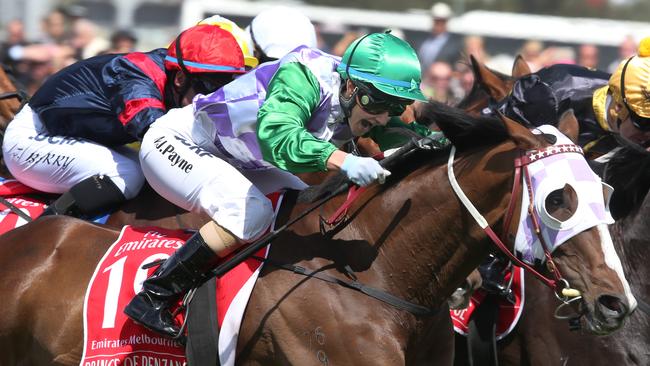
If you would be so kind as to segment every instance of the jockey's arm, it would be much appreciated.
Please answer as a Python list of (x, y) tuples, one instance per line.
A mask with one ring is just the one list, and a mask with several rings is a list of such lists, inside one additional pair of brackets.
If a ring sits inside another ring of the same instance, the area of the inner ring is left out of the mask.
[(123, 57), (118, 57), (111, 62), (104, 70), (106, 77), (115, 79), (114, 80), (116, 90), (111, 98), (111, 103), (127, 133), (138, 140), (141, 140), (149, 125), (166, 113), (166, 108), (163, 101), (163, 96), (155, 82), (141, 70)]
[[(392, 117), (385, 126), (377, 126), (371, 129), (364, 137), (368, 137), (377, 143), (382, 151), (398, 147), (403, 145), (410, 140), (410, 138), (416, 136), (425, 137), (441, 133), (432, 131), (427, 127), (416, 122), (408, 123), (410, 124), (405, 123), (398, 117)], [(403, 133), (398, 132), (401, 128), (408, 130)]]
[(327, 161), (337, 148), (329, 142), (318, 139), (307, 131), (306, 126), (320, 99), (320, 85), (314, 74), (302, 64), (297, 62), (292, 62), (281, 66), (274, 76), (269, 85), (265, 102), (259, 110), (257, 134), (258, 140), (264, 160), (284, 170), (295, 173), (322, 171), (327, 170)]

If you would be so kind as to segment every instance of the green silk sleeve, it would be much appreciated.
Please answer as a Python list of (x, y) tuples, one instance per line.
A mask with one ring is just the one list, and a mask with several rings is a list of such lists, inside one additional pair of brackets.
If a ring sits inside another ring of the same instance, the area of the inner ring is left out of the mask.
[(434, 134), (434, 131), (429, 130), (427, 127), (416, 122), (408, 124), (404, 123), (397, 117), (392, 117), (385, 126), (376, 126), (364, 137), (369, 137), (378, 144), (382, 151), (401, 146), (410, 140), (410, 136), (398, 132), (394, 129), (401, 128), (409, 130), (422, 137), (426, 137)]
[(266, 99), (258, 113), (257, 138), (264, 160), (281, 169), (294, 173), (321, 171), (327, 170), (326, 163), (330, 156), (336, 149), (334, 145), (326, 141), (319, 140), (309, 133), (305, 127), (320, 100), (320, 85), (313, 73), (302, 64), (297, 62), (292, 62), (281, 66), (271, 80), (267, 92)]

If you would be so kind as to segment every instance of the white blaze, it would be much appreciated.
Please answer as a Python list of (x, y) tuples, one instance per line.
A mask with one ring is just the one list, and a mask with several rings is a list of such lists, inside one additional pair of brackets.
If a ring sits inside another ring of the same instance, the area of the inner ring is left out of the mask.
[(630, 309), (629, 310), (631, 313), (637, 306), (637, 302), (632, 293), (628, 282), (624, 275), (622, 265), (614, 247), (609, 230), (605, 224), (601, 224), (597, 226), (600, 237), (605, 263), (618, 274), (620, 280), (624, 288), (625, 294), (627, 297)]

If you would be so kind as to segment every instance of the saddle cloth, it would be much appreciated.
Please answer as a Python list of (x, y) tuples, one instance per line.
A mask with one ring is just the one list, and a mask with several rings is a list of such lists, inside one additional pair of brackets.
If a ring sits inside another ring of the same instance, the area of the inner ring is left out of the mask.
[[(14, 179), (8, 179), (0, 177), (0, 196), (33, 219), (39, 217), (47, 205), (47, 201), (42, 199), (30, 196), (35, 194), (45, 197), (52, 196), (52, 194), (39, 191), (28, 186)], [(18, 215), (0, 201), (0, 235), (20, 226), (25, 225), (28, 221)], [(106, 213), (98, 216), (92, 219), (93, 222), (102, 224), (106, 222), (110, 214)]]
[[(33, 219), (39, 216), (43, 211), (45, 207), (45, 202), (27, 195), (40, 192), (27, 186), (14, 179), (6, 179), (0, 177), (0, 196)], [(27, 223), (27, 221), (12, 211), (0, 202), (0, 230), (0, 234), (4, 233)]]
[[(524, 270), (516, 266), (512, 266), (512, 270), (506, 274), (505, 281), (509, 281), (512, 277), (512, 289), (515, 301), (514, 305), (503, 297), (499, 297), (499, 303), (498, 318), (495, 337), (500, 340), (507, 336), (515, 327), (521, 315), (524, 305)], [(451, 319), (456, 332), (462, 335), (467, 335), (472, 315), (487, 295), (487, 292), (482, 288), (475, 291), (471, 298), (467, 308), (460, 310), (450, 310)]]
[[(191, 236), (191, 232), (150, 227), (135, 228), (130, 226), (125, 226), (116, 242), (112, 244), (97, 266), (88, 286), (84, 303), (84, 348), (81, 365), (86, 366), (113, 365), (186, 365), (185, 348), (177, 342), (154, 333), (137, 324), (125, 315), (122, 310), (141, 288), (143, 282), (156, 268), (142, 269), (143, 265), (168, 257)], [(216, 286), (219, 332), (219, 355), (222, 365), (233, 365), (239, 329), (245, 308), (262, 265), (260, 261), (253, 259), (248, 259), (220, 278), (216, 279)], [(279, 192), (269, 195), (275, 208), (276, 216), (282, 196)], [(266, 257), (269, 245), (256, 253), (255, 256)], [(177, 320), (182, 322), (182, 315), (178, 314)]]

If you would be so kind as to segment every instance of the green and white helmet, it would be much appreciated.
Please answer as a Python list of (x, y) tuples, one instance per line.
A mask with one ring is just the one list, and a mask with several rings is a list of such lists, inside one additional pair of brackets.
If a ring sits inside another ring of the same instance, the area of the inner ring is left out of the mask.
[(420, 62), (414, 49), (406, 42), (394, 36), (388, 32), (382, 33), (371, 33), (356, 40), (347, 48), (337, 69), (343, 79), (351, 79), (357, 86), (361, 84), (370, 85), (391, 99), (413, 101), (428, 101), (420, 90), (421, 76)]

